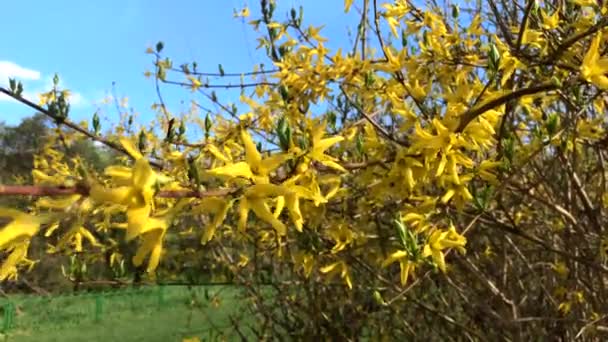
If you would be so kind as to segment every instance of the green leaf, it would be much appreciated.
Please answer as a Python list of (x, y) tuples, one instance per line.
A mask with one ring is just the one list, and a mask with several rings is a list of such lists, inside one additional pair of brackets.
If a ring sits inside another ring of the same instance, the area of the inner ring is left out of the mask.
[(159, 41), (156, 45), (156, 52), (159, 53), (163, 50), (164, 46), (164, 43), (161, 41)]

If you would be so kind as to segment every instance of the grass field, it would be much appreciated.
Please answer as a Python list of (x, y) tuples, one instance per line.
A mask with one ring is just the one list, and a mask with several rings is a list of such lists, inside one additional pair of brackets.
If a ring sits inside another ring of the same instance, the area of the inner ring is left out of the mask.
[[(221, 340), (239, 340), (239, 336), (231, 327), (231, 317), (240, 323), (242, 333), (249, 335), (244, 323), (251, 322), (245, 315), (245, 306), (237, 288), (224, 286), (195, 287), (191, 289), (181, 286), (166, 286), (160, 291), (158, 287), (135, 290), (121, 290), (101, 295), (85, 295), (50, 297), (18, 296), (8, 298), (16, 307), (12, 326), (3, 333), (4, 341), (180, 341), (184, 338), (196, 336), (206, 341)], [(7, 299), (0, 299), (0, 305), (5, 304)], [(2, 318), (3, 322), (8, 317), (3, 313)]]

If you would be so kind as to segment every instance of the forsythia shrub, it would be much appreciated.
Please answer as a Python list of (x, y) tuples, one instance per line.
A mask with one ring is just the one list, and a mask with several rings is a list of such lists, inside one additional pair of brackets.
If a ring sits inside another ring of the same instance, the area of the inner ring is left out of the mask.
[[(454, 2), (443, 7), (432, 1), (345, 1), (345, 12), (361, 17), (353, 45), (331, 50), (321, 28), (305, 25), (302, 8), (289, 10), (283, 19), (272, 0), (260, 0), (261, 17), (251, 19), (249, 9), (235, 11), (236, 17), (245, 17), (259, 34), (258, 48), (266, 50), (270, 63), (243, 74), (200, 72), (194, 62), (175, 67), (162, 53), (163, 43), (147, 50), (154, 58), (154, 70), (145, 73), (157, 83), (185, 87), (216, 104), (219, 111), (200, 114), (201, 105), (179, 118), (161, 101), (152, 107), (159, 112), (156, 121), (135, 131), (131, 117), (102, 135), (97, 114), (90, 123), (75, 124), (68, 119), (69, 93), (55, 85), (37, 105), (21, 97), (20, 82), (2, 91), (51, 116), (61, 128), (35, 159), (34, 186), (3, 186), (3, 193), (41, 196), (28, 213), (5, 208), (0, 215), (11, 220), (0, 232), (0, 248), (7, 254), (0, 269), (0, 279), (16, 279), (20, 269), (34, 265), (26, 256), (31, 237), (40, 233), (49, 238), (49, 253), (81, 253), (93, 255), (117, 251), (118, 239), (137, 242), (132, 265), (141, 266), (153, 278), (170, 258), (193, 258), (196, 251), (211, 253), (242, 282), (250, 287), (266, 320), (278, 320), (252, 281), (270, 264), (270, 278), (278, 282), (298, 281), (313, 292), (287, 292), (279, 284), (275, 289), (283, 305), (301, 311), (273, 333), (392, 336), (445, 336), (456, 334), (485, 339), (524, 339), (539, 333), (571, 338), (601, 333), (606, 317), (607, 255), (605, 157), (605, 92), (608, 88), (607, 3), (583, 0)], [(82, 159), (63, 148), (78, 139), (93, 139), (123, 154), (122, 162), (97, 175)], [(213, 88), (240, 88), (239, 105), (224, 102)], [(192, 236), (201, 242), (193, 249), (172, 251), (169, 242)], [(426, 322), (404, 305), (410, 302), (442, 323)], [(239, 84), (215, 84), (210, 78), (240, 78)], [(432, 323), (447, 326), (432, 333)], [(318, 296), (335, 300), (319, 304)]]

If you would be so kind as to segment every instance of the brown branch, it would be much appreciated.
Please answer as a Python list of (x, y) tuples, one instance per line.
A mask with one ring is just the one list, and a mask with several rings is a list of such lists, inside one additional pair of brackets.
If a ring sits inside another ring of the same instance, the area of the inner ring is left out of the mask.
[[(49, 196), (65, 196), (79, 194), (79, 195), (88, 196), (90, 191), (89, 187), (82, 185), (72, 187), (52, 186), (20, 185), (0, 185), (0, 196), (15, 195), (32, 196), (36, 197)], [(230, 187), (226, 189), (220, 189), (203, 191), (185, 190), (161, 190), (156, 195), (157, 197), (166, 198), (181, 198), (194, 197), (201, 198), (205, 197), (224, 196), (234, 193), (238, 190)]]
[[(264, 81), (247, 83), (233, 84), (202, 84), (199, 88), (206, 88), (210, 89), (214, 88), (227, 89), (232, 89), (236, 88), (240, 89), (243, 88), (247, 88), (261, 86), (277, 86), (278, 84), (276, 83)], [(161, 80), (162, 83), (192, 88), (192, 84), (183, 82), (166, 80)]]
[[(35, 197), (54, 196), (66, 196), (78, 194), (84, 196), (88, 196), (90, 191), (89, 187), (83, 184), (71, 187), (61, 186), (22, 185), (4, 185), (0, 184), (0, 196), (31, 196)], [(201, 191), (191, 190), (160, 190), (155, 196), (162, 198), (185, 198), (192, 197), (199, 198), (221, 196), (225, 196), (236, 193), (240, 189), (234, 188), (227, 188), (223, 189), (218, 189)], [(362, 162), (346, 162), (341, 164), (345, 169), (350, 170), (360, 169), (372, 166), (381, 165), (392, 162), (391, 160), (374, 160)], [(321, 171), (329, 169), (321, 165), (314, 165)]]
[(559, 59), (564, 52), (570, 47), (582, 39), (597, 32), (608, 25), (608, 17), (604, 16), (597, 23), (586, 30), (570, 37), (566, 39), (563, 43), (559, 45), (553, 53), (545, 58), (545, 60), (541, 63), (550, 63)]
[[(21, 96), (15, 94), (4, 87), (0, 87), (0, 92), (49, 117), (56, 121), (58, 124), (63, 125), (84, 135), (92, 140), (99, 142), (108, 147), (114, 150), (131, 157), (127, 151), (120, 145), (95, 134), (72, 122), (66, 118), (62, 118), (54, 114), (42, 107)], [(158, 168), (162, 168), (161, 164), (154, 161), (150, 161), (150, 164)]]
[(506, 103), (524, 96), (535, 94), (540, 92), (558, 89), (558, 85), (551, 83), (545, 83), (540, 85), (516, 90), (507, 94), (487, 102), (478, 107), (475, 107), (466, 112), (461, 115), (461, 120), (456, 132), (462, 132), (470, 122), (474, 120), (478, 116), (489, 110)]
[(213, 77), (230, 77), (251, 76), (267, 74), (271, 74), (281, 71), (278, 69), (264, 70), (247, 72), (239, 73), (222, 73), (224, 74), (219, 73), (203, 72), (190, 71), (186, 72), (182, 69), (173, 67), (166, 69), (171, 71), (185, 73), (183, 74), (190, 75), (202, 76)]
[(528, 0), (528, 3), (525, 9), (522, 20), (520, 24), (517, 42), (516, 43), (516, 50), (520, 50), (523, 39), (524, 32), (526, 28), (529, 16), (533, 7), (536, 2), (536, 0)]
[(405, 147), (409, 147), (409, 141), (402, 141), (398, 139), (391, 134), (383, 127), (377, 122), (373, 118), (377, 113), (370, 114), (366, 113), (347, 93), (343, 86), (340, 86), (341, 91), (347, 100), (358, 112), (360, 114), (375, 128), (378, 132), (389, 140), (401, 146)]

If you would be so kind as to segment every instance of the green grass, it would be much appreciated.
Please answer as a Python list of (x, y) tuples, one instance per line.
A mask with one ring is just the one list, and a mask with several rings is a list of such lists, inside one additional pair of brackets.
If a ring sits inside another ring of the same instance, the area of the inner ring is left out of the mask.
[[(230, 316), (240, 323), (250, 323), (254, 320), (243, 317), (245, 310), (238, 288), (225, 286), (194, 287), (190, 290), (186, 287), (168, 286), (163, 289), (162, 300), (157, 287), (138, 290), (121, 290), (101, 295), (84, 295), (51, 297), (15, 296), (10, 298), (17, 308), (12, 327), (5, 334), (6, 341), (180, 341), (185, 337), (197, 336), (205, 340), (215, 340), (222, 337), (228, 340), (239, 339), (231, 325)], [(0, 299), (0, 304), (5, 303), (6, 299)]]

